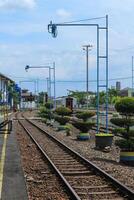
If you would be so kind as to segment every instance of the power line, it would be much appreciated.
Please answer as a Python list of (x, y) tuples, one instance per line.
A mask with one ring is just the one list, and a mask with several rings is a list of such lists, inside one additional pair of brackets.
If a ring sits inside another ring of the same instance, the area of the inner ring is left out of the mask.
[[(85, 80), (58, 80), (55, 82), (62, 83), (70, 83), (68, 82), (73, 83), (84, 83), (87, 81)], [(125, 77), (111, 78), (107, 81), (125, 80), (132, 79), (131, 75), (130, 77)], [(40, 81), (47, 81), (43, 78), (32, 78), (30, 79), (29, 77), (29, 80), (33, 81), (38, 79)], [(87, 82), (97, 82), (97, 80), (95, 79), (94, 80), (90, 80)], [(19, 78), (20, 79), (21, 78), (25, 79), (27, 77), (13, 77), (18, 79)], [(100, 81), (105, 81), (105, 79), (101, 79)]]
[(95, 20), (102, 19), (106, 18), (106, 16), (102, 16), (104, 17), (91, 18), (84, 19), (71, 21), (66, 22), (62, 22), (62, 24), (75, 23), (87, 21)]

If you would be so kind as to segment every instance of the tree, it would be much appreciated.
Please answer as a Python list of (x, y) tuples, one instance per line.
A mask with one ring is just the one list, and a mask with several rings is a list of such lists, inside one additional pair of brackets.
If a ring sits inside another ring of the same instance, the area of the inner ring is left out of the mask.
[(76, 117), (82, 120), (83, 121), (75, 121), (71, 123), (76, 127), (76, 128), (85, 133), (87, 133), (94, 124), (95, 123), (91, 121), (87, 121), (96, 114), (94, 113), (96, 112), (87, 111), (83, 111), (85, 112), (81, 112), (76, 115)]
[(39, 104), (42, 104), (40, 105), (44, 104), (44, 101), (46, 92), (40, 92), (39, 95)]
[[(115, 104), (115, 102), (119, 99), (118, 94), (118, 92), (114, 89), (108, 89), (108, 103), (111, 104)], [(99, 96), (99, 104), (102, 105), (106, 103), (106, 92), (104, 91), (100, 91)], [(96, 107), (97, 103), (97, 94), (93, 99), (92, 97), (92, 101), (93, 105), (95, 105)]]
[(115, 89), (108, 89), (108, 98), (109, 104), (113, 104), (114, 100), (116, 99), (118, 95), (118, 91)]
[(112, 117), (111, 122), (117, 126), (125, 128), (124, 129), (122, 132), (122, 129), (120, 133), (122, 136), (124, 138), (119, 140), (115, 143), (121, 148), (125, 148), (129, 150), (134, 150), (134, 131), (129, 129), (132, 126), (134, 126), (134, 98), (126, 97), (122, 98), (115, 104), (116, 111), (120, 113), (121, 117), (122, 118), (113, 118)]
[(11, 104), (11, 100), (13, 99), (13, 107), (15, 108), (18, 106), (16, 105), (20, 103), (20, 92), (21, 90), (18, 86), (18, 85), (13, 82), (14, 83), (9, 83), (7, 88), (8, 94), (8, 101), (11, 107), (12, 102)]

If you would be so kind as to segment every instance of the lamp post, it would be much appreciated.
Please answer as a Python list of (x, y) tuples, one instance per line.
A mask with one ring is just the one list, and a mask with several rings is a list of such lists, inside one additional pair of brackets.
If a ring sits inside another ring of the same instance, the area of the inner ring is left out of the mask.
[(89, 51), (91, 51), (91, 49), (93, 46), (89, 44), (90, 45), (83, 45), (83, 50), (87, 51), (86, 52), (86, 85), (87, 99), (87, 110), (88, 108), (88, 82), (89, 76), (88, 75), (89, 61)]
[(134, 57), (132, 55), (132, 98), (134, 95)]
[[(49, 97), (51, 101), (51, 86), (52, 82), (54, 85), (54, 108), (56, 108), (56, 94), (55, 79), (55, 62), (53, 62), (53, 66), (48, 65), (44, 66), (31, 66), (27, 65), (25, 68), (26, 71), (28, 71), (28, 69), (32, 68), (36, 68), (41, 69), (42, 68), (49, 69)], [(51, 79), (51, 70), (53, 70), (53, 81)]]

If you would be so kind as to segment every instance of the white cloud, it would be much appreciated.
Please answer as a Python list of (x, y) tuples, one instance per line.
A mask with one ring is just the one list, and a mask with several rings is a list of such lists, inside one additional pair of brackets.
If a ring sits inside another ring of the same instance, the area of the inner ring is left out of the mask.
[(0, 8), (3, 9), (19, 9), (17, 8), (22, 9), (30, 9), (34, 8), (36, 4), (35, 0), (0, 0)]
[(67, 11), (64, 9), (59, 9), (59, 11), (58, 9), (56, 13), (59, 17), (63, 18), (67, 18), (71, 16), (71, 13)]

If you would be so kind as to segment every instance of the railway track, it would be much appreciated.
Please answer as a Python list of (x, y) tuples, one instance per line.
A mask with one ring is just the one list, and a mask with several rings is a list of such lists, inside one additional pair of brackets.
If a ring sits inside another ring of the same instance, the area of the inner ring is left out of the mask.
[(22, 120), (18, 120), (20, 124), (27, 133), (38, 147), (42, 153), (48, 160), (53, 168), (61, 179), (70, 195), (72, 200), (80, 200), (97, 199), (104, 200), (109, 199), (113, 200), (134, 199), (134, 192), (122, 184), (105, 172), (99, 168), (91, 162), (90, 162), (58, 140), (53, 136), (52, 136), (33, 123), (33, 122), (27, 119)]

